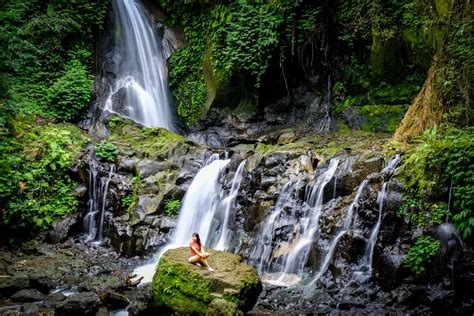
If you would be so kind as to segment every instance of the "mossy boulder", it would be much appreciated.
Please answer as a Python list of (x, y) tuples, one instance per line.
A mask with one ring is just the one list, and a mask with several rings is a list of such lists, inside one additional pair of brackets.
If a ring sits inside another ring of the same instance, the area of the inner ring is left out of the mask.
[(186, 247), (169, 250), (162, 256), (152, 283), (152, 289), (154, 302), (158, 308), (169, 309), (180, 314), (187, 314), (191, 313), (200, 314), (241, 314), (250, 310), (255, 304), (262, 289), (261, 281), (255, 269), (243, 262), (241, 257), (237, 255), (220, 251), (210, 250), (209, 264), (216, 270), (212, 272), (188, 263), (189, 249)]

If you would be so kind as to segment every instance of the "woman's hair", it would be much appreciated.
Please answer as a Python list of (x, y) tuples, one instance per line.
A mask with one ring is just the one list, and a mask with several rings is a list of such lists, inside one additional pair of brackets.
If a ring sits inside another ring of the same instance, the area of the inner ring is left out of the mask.
[(201, 248), (201, 243), (199, 234), (197, 233), (193, 233), (192, 236), (197, 238), (197, 243)]

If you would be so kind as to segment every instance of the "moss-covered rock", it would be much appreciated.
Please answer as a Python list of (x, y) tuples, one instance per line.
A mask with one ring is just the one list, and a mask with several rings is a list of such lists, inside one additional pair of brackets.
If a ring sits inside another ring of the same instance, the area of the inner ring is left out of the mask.
[(237, 255), (220, 251), (210, 250), (211, 255), (209, 261), (215, 272), (210, 272), (203, 268), (188, 263), (189, 248), (176, 248), (168, 251), (162, 256), (153, 280), (152, 287), (154, 303), (160, 308), (170, 309), (178, 313), (217, 314), (221, 313), (228, 314), (238, 314), (249, 311), (255, 303), (262, 289), (261, 281), (255, 269), (242, 262), (242, 258)]

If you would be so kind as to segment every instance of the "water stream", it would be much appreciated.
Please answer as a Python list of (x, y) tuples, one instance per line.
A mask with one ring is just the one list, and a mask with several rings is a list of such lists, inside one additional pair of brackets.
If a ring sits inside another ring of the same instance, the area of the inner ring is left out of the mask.
[(90, 168), (89, 173), (89, 199), (88, 203), (89, 211), (84, 218), (84, 226), (86, 229), (86, 242), (92, 242), (95, 244), (101, 244), (103, 240), (104, 234), (105, 210), (109, 185), (112, 178), (115, 173), (115, 165), (112, 163), (106, 177), (99, 177), (99, 165), (95, 160), (91, 159), (89, 163)]

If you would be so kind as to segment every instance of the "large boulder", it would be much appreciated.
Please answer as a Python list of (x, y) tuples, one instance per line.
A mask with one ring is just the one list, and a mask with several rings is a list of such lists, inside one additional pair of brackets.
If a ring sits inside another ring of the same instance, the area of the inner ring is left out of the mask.
[(195, 313), (200, 314), (213, 314), (217, 313), (232, 314), (238, 314), (249, 311), (255, 304), (262, 289), (261, 281), (255, 269), (243, 262), (241, 257), (237, 255), (220, 251), (210, 250), (209, 264), (216, 270), (212, 273), (204, 268), (188, 263), (189, 248), (178, 248), (167, 251), (161, 258), (159, 265), (153, 279), (152, 290), (154, 302), (158, 308), (163, 308), (171, 310), (179, 314)]

